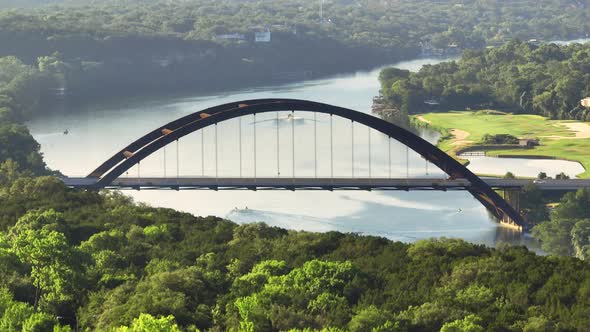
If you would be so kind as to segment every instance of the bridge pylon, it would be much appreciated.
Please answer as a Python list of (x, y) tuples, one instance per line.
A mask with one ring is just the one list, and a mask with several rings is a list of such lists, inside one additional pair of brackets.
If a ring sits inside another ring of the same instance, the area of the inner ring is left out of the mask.
[[(507, 203), (515, 210), (520, 214), (520, 190), (516, 189), (504, 189), (502, 192), (502, 196)], [(519, 224), (507, 215), (503, 215), (505, 216), (500, 220), (500, 224), (505, 227), (523, 232), (523, 225)]]

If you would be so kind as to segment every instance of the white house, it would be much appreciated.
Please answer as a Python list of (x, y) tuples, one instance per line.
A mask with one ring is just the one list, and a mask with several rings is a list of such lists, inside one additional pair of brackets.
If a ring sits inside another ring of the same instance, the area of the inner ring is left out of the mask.
[(255, 34), (255, 42), (258, 43), (266, 43), (271, 42), (271, 34), (270, 30), (265, 30), (267, 31), (256, 31)]

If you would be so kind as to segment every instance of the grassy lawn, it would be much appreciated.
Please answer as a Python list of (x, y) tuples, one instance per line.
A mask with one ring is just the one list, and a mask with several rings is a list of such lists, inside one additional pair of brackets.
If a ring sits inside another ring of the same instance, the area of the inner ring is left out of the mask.
[[(423, 114), (415, 117), (416, 121), (428, 121), (430, 127), (441, 132), (443, 136), (438, 145), (444, 151), (456, 157), (456, 152), (468, 146), (477, 145), (485, 134), (509, 134), (521, 138), (539, 138), (542, 145), (531, 149), (521, 149), (495, 150), (487, 152), (488, 156), (507, 155), (520, 155), (547, 156), (555, 158), (580, 162), (587, 170), (578, 177), (590, 178), (590, 138), (576, 138), (576, 132), (562, 125), (571, 121), (550, 120), (540, 116), (531, 115), (491, 114), (483, 112), (450, 112), (448, 113), (433, 113)], [(463, 132), (463, 136), (459, 141), (453, 133), (454, 128)], [(545, 136), (558, 136), (559, 138), (543, 137)], [(466, 133), (470, 134), (465, 137)]]

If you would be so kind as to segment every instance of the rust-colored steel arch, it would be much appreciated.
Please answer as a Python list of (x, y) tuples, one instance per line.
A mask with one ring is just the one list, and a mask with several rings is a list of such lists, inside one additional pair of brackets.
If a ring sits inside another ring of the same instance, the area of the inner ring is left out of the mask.
[(468, 191), (499, 220), (510, 220), (518, 226), (524, 226), (524, 221), (516, 210), (482, 180), (460, 163), (435, 146), (411, 132), (384, 120), (364, 113), (341, 107), (311, 101), (288, 99), (260, 99), (235, 102), (214, 107), (188, 115), (156, 129), (128, 146), (116, 154), (100, 166), (87, 177), (92, 178), (99, 178), (96, 184), (96, 189), (102, 188), (108, 185), (142, 160), (167, 145), (189, 134), (209, 126), (238, 117), (260, 113), (289, 110), (314, 112), (335, 115), (362, 124), (389, 136), (407, 146), (438, 167), (453, 178), (465, 178), (472, 184)]

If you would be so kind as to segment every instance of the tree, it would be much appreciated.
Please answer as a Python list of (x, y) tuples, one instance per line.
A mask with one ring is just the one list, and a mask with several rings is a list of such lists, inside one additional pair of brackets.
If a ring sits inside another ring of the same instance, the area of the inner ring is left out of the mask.
[(590, 218), (590, 189), (581, 189), (574, 193), (568, 193), (562, 197), (558, 206), (554, 210), (552, 214), (552, 218), (559, 219), (577, 219)]
[(443, 332), (483, 332), (484, 328), (479, 324), (482, 319), (475, 315), (467, 315), (464, 319), (458, 320), (448, 323), (444, 324), (440, 331)]
[(558, 174), (556, 174), (555, 179), (561, 180), (565, 180), (571, 178), (563, 172), (562, 172)]
[(552, 220), (540, 224), (535, 226), (534, 227), (532, 232), (534, 237), (542, 241), (542, 247), (545, 251), (560, 255), (568, 256), (572, 254), (573, 250), (571, 242), (571, 230), (575, 224), (575, 220), (556, 218), (552, 217)]
[(311, 260), (285, 274), (273, 276), (268, 274), (279, 274), (287, 271), (281, 262), (273, 261), (264, 262), (256, 266), (251, 273), (240, 277), (238, 282), (234, 282), (234, 287), (241, 284), (239, 291), (250, 290), (256, 292), (237, 298), (233, 303), (238, 312), (240, 329), (246, 331), (255, 331), (269, 329), (289, 330), (296, 321), (299, 327), (309, 326), (314, 323), (323, 326), (341, 326), (350, 320), (350, 301), (359, 290), (354, 281), (357, 269), (349, 262), (339, 262)]
[(140, 314), (139, 317), (135, 318), (132, 323), (130, 327), (122, 326), (114, 330), (114, 332), (182, 332), (174, 321), (174, 316), (170, 315), (165, 317), (163, 316), (157, 317), (157, 318), (149, 314)]
[(550, 320), (543, 316), (539, 317), (530, 317), (527, 321), (522, 330), (524, 332), (551, 332), (556, 331), (555, 326)]
[(75, 249), (69, 246), (65, 237), (62, 233), (45, 229), (36, 230), (26, 229), (15, 234), (13, 246), (14, 251), (21, 261), (31, 268), (31, 276), (35, 290), (34, 305), (35, 312), (39, 305), (50, 306), (61, 303), (75, 300), (76, 288), (79, 284), (79, 267), (80, 261)]
[(42, 211), (29, 211), (24, 215), (18, 219), (14, 226), (10, 227), (9, 233), (13, 238), (28, 230), (40, 230), (42, 229), (59, 231), (63, 233), (65, 230), (63, 217), (62, 213), (57, 212), (53, 209), (50, 209)]
[(541, 190), (533, 183), (528, 183), (519, 194), (520, 202), (520, 209), (522, 214), (529, 225), (534, 225), (549, 219), (549, 212), (547, 206), (547, 200)]
[(23, 323), (22, 332), (41, 332), (52, 331), (56, 325), (57, 321), (55, 317), (49, 314), (37, 312), (33, 314)]
[(4, 311), (0, 319), (0, 330), (8, 332), (21, 332), (23, 324), (34, 312), (33, 307), (28, 304), (20, 302), (12, 302)]
[(512, 172), (508, 172), (502, 177), (505, 179), (515, 179), (516, 177)]
[(465, 312), (456, 308), (446, 306), (446, 305), (437, 301), (435, 302), (426, 302), (419, 306), (411, 306), (406, 310), (401, 312), (396, 318), (402, 320), (407, 320), (414, 326), (420, 329), (428, 331), (438, 330), (444, 323), (456, 320), (465, 315)]
[(359, 332), (372, 331), (372, 329), (385, 325), (389, 321), (394, 319), (391, 314), (387, 312), (380, 310), (374, 306), (370, 306), (361, 310), (355, 315), (352, 318), (348, 324), (349, 331), (355, 332)]
[(586, 259), (590, 258), (590, 219), (584, 219), (577, 222), (573, 227), (571, 231), (571, 240), (574, 253), (575, 257), (582, 259)]

